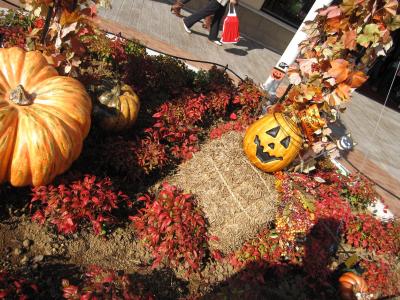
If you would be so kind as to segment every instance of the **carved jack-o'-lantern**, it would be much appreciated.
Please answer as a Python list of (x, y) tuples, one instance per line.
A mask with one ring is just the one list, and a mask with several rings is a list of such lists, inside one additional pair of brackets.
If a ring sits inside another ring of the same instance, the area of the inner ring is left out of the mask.
[(269, 114), (253, 123), (247, 130), (243, 143), (243, 147), (246, 154), (252, 163), (263, 171), (272, 172), (280, 170), (289, 165), (298, 154), (302, 144), (301, 131), (294, 122), (279, 112), (273, 114)]
[(275, 80), (279, 80), (283, 79), (284, 75), (285, 77), (285, 72), (282, 71), (276, 68), (275, 67), (272, 71), (271, 76), (272, 74), (272, 76)]

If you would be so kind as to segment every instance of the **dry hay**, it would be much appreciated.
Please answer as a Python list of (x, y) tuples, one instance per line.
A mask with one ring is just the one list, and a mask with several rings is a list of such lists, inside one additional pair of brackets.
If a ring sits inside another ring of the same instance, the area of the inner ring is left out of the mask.
[(239, 247), (243, 242), (256, 235), (260, 227), (273, 220), (277, 205), (277, 193), (274, 187), (274, 177), (255, 168), (247, 159), (242, 149), (243, 133), (231, 132), (224, 135), (219, 139), (210, 140), (202, 146), (201, 151), (195, 154), (193, 158), (180, 165), (176, 173), (166, 180), (187, 192), (195, 195), (199, 206), (204, 212), (209, 224), (209, 233), (218, 237), (219, 241), (211, 241), (211, 247), (227, 253)]

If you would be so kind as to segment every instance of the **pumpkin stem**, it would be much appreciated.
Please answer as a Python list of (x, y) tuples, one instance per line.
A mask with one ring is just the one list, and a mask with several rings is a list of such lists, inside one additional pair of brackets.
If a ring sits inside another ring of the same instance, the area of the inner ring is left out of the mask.
[(121, 94), (121, 86), (120, 84), (116, 84), (114, 88), (112, 89), (112, 93), (117, 97), (119, 97)]
[(33, 99), (24, 89), (22, 85), (18, 85), (17, 87), (11, 90), (9, 96), (9, 100), (13, 102), (18, 105), (25, 106), (30, 105), (33, 103)]

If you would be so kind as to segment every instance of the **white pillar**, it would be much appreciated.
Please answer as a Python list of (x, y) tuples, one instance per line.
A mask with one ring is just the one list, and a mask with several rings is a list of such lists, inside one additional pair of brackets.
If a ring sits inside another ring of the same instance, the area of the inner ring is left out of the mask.
[(307, 37), (306, 33), (302, 31), (306, 21), (314, 20), (317, 14), (317, 10), (325, 6), (328, 6), (333, 0), (316, 0), (300, 26), (287, 47), (279, 60), (273, 69), (270, 75), (267, 80), (263, 83), (262, 87), (267, 91), (270, 97), (270, 102), (275, 102), (276, 98), (276, 90), (282, 80), (286, 74), (288, 69), (289, 65), (293, 64), (298, 55), (299, 51), (298, 47), (299, 43), (306, 39)]

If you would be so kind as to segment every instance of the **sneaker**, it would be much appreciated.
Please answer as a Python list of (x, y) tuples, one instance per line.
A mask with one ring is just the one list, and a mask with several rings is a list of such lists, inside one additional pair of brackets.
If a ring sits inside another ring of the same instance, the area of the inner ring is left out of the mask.
[(185, 30), (188, 34), (191, 34), (192, 32), (186, 25), (184, 21), (185, 20), (182, 20), (183, 26)]
[(220, 42), (221, 41), (216, 40), (212, 41), (213, 43), (219, 46), (222, 46), (222, 43)]

